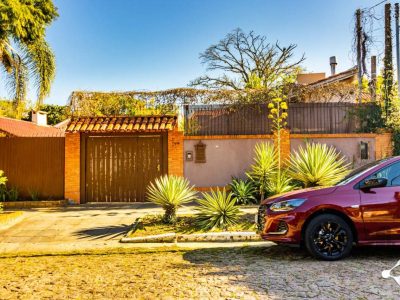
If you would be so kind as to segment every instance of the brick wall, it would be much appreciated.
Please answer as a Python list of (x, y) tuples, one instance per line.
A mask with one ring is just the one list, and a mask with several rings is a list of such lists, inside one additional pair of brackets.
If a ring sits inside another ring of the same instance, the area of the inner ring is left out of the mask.
[(174, 129), (173, 131), (168, 131), (168, 174), (171, 175), (183, 176), (183, 163), (184, 159), (183, 152), (183, 132)]
[(65, 198), (73, 201), (78, 204), (80, 203), (80, 133), (66, 133), (65, 136)]
[(381, 159), (383, 158), (392, 156), (393, 154), (392, 134), (390, 133), (381, 133), (376, 135), (375, 139), (376, 143), (375, 150), (375, 158), (377, 159)]
[[(290, 150), (291, 152), (290, 143), (290, 135), (289, 130), (283, 129), (282, 129), (280, 133), (281, 154), (281, 159), (283, 163), (287, 161), (290, 157)], [(273, 136), (275, 149), (277, 149), (278, 145), (277, 132), (274, 132)]]

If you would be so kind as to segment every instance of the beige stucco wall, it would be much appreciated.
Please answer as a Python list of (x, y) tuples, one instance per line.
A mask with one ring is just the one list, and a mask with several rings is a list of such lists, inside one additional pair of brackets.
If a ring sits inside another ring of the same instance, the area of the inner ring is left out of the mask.
[[(339, 151), (347, 158), (348, 162), (352, 164), (353, 167), (357, 167), (368, 162), (375, 160), (375, 138), (371, 137), (353, 137), (349, 138), (340, 137), (336, 138), (291, 138), (290, 148), (291, 146), (291, 152), (298, 150), (299, 146), (302, 144), (303, 148), (307, 141), (317, 143), (326, 144), (329, 146), (333, 146)], [(360, 142), (369, 142), (369, 160), (361, 160), (360, 155)]]
[[(272, 139), (259, 139), (201, 139), (202, 143), (206, 144), (206, 163), (196, 163), (194, 161), (184, 161), (184, 176), (189, 179), (191, 183), (198, 187), (224, 186), (230, 183), (233, 176), (243, 178), (245, 177), (245, 172), (250, 168), (248, 167), (252, 164), (254, 148), (257, 142), (272, 142)], [(198, 140), (184, 140), (184, 152), (189, 151), (194, 151), (194, 145), (200, 141)]]
[[(196, 163), (194, 161), (184, 161), (184, 176), (190, 180), (197, 187), (206, 187), (225, 186), (230, 183), (232, 177), (246, 178), (245, 173), (249, 168), (253, 161), (253, 153), (256, 143), (263, 142), (272, 142), (272, 137), (262, 138), (240, 138), (221, 136), (220, 139), (213, 138), (189, 139), (184, 139), (184, 152), (189, 151), (194, 151), (194, 145), (201, 140), (206, 146), (206, 163)], [(353, 168), (372, 161), (376, 159), (376, 140), (374, 134), (356, 135), (344, 135), (339, 134), (326, 136), (328, 135), (321, 135), (312, 137), (312, 135), (294, 135), (290, 139), (290, 152), (297, 151), (300, 145), (305, 145), (307, 141), (321, 143), (333, 146), (345, 156)], [(360, 154), (360, 142), (369, 142), (369, 160), (365, 160), (361, 161)]]

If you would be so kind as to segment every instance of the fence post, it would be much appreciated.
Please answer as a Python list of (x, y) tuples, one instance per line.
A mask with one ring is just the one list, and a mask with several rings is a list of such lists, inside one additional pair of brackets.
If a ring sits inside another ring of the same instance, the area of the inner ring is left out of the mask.
[(188, 120), (189, 106), (188, 104), (184, 104), (183, 106), (184, 110), (184, 135), (188, 135)]

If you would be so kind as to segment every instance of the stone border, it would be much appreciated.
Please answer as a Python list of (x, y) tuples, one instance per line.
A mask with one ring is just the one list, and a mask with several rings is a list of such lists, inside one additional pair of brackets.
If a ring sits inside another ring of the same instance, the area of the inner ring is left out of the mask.
[(119, 241), (122, 243), (150, 243), (165, 242), (167, 243), (180, 242), (239, 242), (262, 241), (261, 237), (255, 232), (210, 232), (208, 233), (186, 234), (167, 233), (158, 235), (145, 236), (137, 237), (124, 237)]
[(42, 201), (10, 201), (2, 202), (4, 210), (5, 209), (17, 209), (36, 208), (43, 208), (60, 207), (67, 206), (68, 202), (67, 200), (46, 200)]
[(24, 217), (24, 213), (20, 211), (15, 211), (17, 212), (10, 212), (0, 213), (0, 230), (9, 228), (10, 227), (18, 222)]

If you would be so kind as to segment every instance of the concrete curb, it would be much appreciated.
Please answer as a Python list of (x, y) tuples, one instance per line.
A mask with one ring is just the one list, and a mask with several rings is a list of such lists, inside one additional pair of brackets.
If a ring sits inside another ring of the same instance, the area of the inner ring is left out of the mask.
[(153, 235), (138, 237), (124, 237), (119, 241), (122, 243), (140, 243), (159, 242), (175, 242), (176, 240), (176, 234), (174, 233), (166, 233), (164, 234), (157, 235)]
[(262, 241), (260, 237), (257, 233), (253, 232), (211, 232), (209, 233), (185, 234), (168, 233), (157, 235), (138, 237), (124, 237), (119, 241), (122, 243), (153, 243), (162, 242), (166, 243), (179, 242), (241, 242)]

